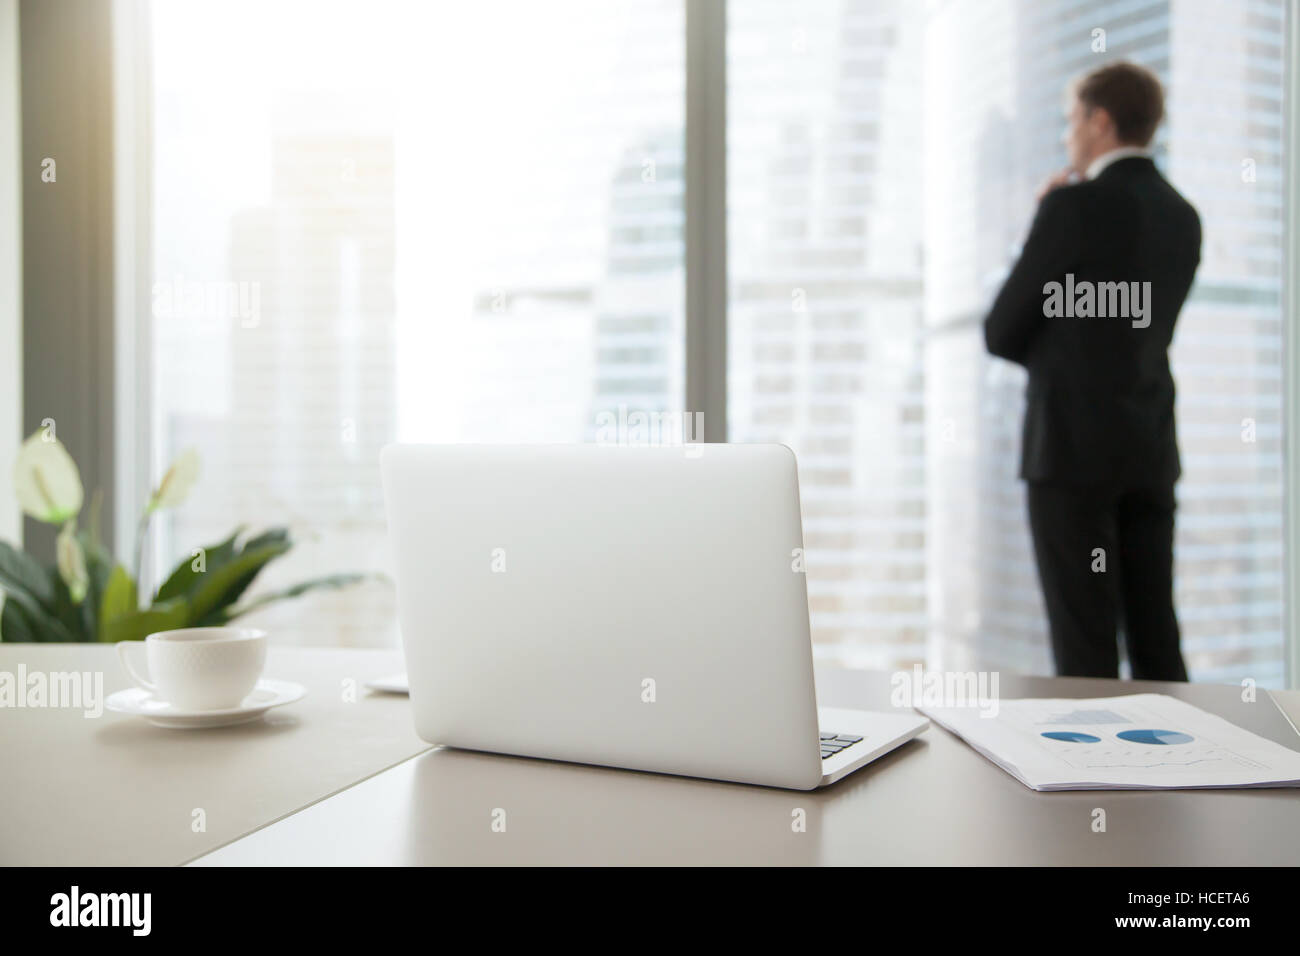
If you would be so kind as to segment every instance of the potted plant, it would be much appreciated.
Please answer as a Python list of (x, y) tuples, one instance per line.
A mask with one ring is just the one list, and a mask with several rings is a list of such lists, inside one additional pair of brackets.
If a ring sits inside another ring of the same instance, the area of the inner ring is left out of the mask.
[(143, 545), (153, 513), (182, 504), (197, 479), (200, 465), (196, 452), (186, 451), (168, 469), (150, 496), (139, 521), (132, 570), (117, 562), (100, 541), (98, 492), (91, 501), (85, 528), (77, 528), (85, 497), (77, 465), (51, 431), (39, 430), (22, 445), (14, 469), (14, 490), (25, 514), (59, 528), (54, 567), (47, 567), (9, 543), (0, 541), (0, 591), (4, 595), (0, 617), (0, 642), (112, 642), (142, 639), (151, 633), (185, 627), (223, 625), (253, 610), (318, 589), (337, 589), (359, 582), (366, 575), (347, 573), (306, 580), (286, 589), (245, 599), (245, 594), (265, 565), (289, 552), (293, 545), (288, 529), (280, 526), (248, 536), (240, 526), (223, 541), (207, 546), (177, 565), (147, 602), (142, 602), (138, 586)]

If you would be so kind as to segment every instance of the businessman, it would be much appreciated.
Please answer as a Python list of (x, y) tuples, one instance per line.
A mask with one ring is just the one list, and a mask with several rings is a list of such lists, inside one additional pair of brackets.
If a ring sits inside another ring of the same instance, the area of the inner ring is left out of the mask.
[(1173, 598), (1174, 487), (1181, 470), (1174, 423), (1174, 385), (1166, 353), (1200, 259), (1201, 231), (1198, 213), (1158, 172), (1148, 150), (1163, 114), (1163, 94), (1157, 77), (1137, 65), (1118, 61), (1077, 79), (1070, 92), (1065, 142), (1071, 166), (1045, 184), (1028, 239), (983, 324), (990, 353), (1023, 365), (1028, 372), (1020, 474), (1027, 484), (1028, 513), (1057, 672), (1064, 676), (1117, 677), (1119, 662), (1118, 633), (1122, 629), (1134, 679), (1187, 680)]

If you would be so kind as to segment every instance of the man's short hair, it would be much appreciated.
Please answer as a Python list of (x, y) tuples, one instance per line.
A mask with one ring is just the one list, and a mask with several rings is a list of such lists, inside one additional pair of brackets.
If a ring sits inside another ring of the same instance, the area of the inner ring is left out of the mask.
[(1115, 125), (1117, 138), (1121, 143), (1145, 147), (1150, 144), (1164, 111), (1163, 91), (1159, 79), (1149, 70), (1125, 60), (1103, 66), (1089, 72), (1077, 80), (1074, 89), (1075, 95), (1088, 111), (1099, 107), (1106, 110)]

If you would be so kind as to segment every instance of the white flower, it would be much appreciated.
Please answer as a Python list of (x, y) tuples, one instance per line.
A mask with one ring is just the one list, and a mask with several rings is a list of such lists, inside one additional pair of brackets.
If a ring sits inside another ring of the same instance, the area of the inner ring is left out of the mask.
[(163, 477), (150, 502), (150, 510), (179, 506), (187, 497), (199, 477), (200, 461), (198, 454), (194, 449), (186, 449), (172, 464)]
[(85, 597), (88, 587), (88, 577), (83, 550), (76, 536), (74, 523), (69, 521), (62, 528), (57, 538), (56, 561), (60, 576), (68, 588), (73, 603), (79, 605)]
[(53, 524), (62, 524), (77, 515), (83, 503), (84, 493), (77, 466), (62, 444), (41, 429), (28, 438), (20, 448), (14, 467), (14, 484), (16, 497), (23, 511), (36, 520)]

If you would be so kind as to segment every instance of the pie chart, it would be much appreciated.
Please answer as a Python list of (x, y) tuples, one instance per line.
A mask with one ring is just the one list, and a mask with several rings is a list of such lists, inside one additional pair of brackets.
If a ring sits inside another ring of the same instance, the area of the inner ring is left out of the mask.
[(1049, 739), (1074, 743), (1097, 743), (1101, 739), (1091, 734), (1069, 731), (1053, 731), (1051, 732), (1043, 732), (1042, 736)]
[(1136, 743), (1151, 745), (1167, 745), (1184, 744), (1192, 742), (1194, 738), (1187, 734), (1175, 731), (1156, 729), (1137, 729), (1119, 732), (1117, 736), (1121, 739)]

